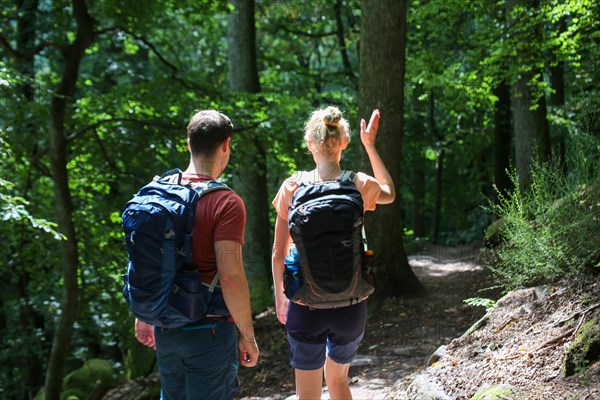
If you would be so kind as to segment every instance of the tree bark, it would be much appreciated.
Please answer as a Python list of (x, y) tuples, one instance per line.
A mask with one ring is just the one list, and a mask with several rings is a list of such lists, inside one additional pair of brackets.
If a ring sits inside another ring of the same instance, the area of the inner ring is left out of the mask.
[[(378, 108), (381, 112), (381, 121), (378, 137), (378, 149), (397, 187), (401, 184), (401, 162), (403, 127), (407, 0), (363, 0), (361, 4), (360, 68), (359, 97), (359, 116), (368, 119), (373, 109)], [(411, 295), (423, 293), (424, 289), (416, 277), (409, 264), (404, 248), (401, 204), (397, 199), (394, 204), (379, 206), (375, 213), (367, 213), (366, 226), (368, 235), (377, 259), (379, 284), (378, 290), (380, 295)], [(367, 170), (364, 152), (360, 140), (357, 139), (359, 170)]]
[(440, 229), (442, 210), (442, 196), (443, 192), (442, 188), (443, 184), (443, 171), (445, 155), (445, 151), (443, 148), (436, 152), (437, 156), (436, 161), (435, 191), (434, 217), (433, 218), (432, 241), (437, 244), (439, 241)]
[(338, 42), (343, 63), (344, 67), (344, 71), (346, 75), (351, 82), (355, 82), (355, 77), (353, 72), (352, 67), (348, 54), (346, 42), (345, 37), (344, 26), (342, 16), (342, 0), (337, 0), (334, 6), (334, 10), (336, 21)]
[(510, 167), (511, 149), (511, 115), (510, 88), (505, 82), (501, 82), (494, 90), (494, 94), (498, 97), (494, 112), (494, 181), (497, 191), (495, 201), (498, 202), (498, 194), (505, 197), (512, 188), (512, 183), (508, 171)]
[(55, 331), (52, 349), (46, 373), (45, 388), (47, 400), (59, 400), (62, 386), (62, 377), (73, 333), (73, 324), (76, 318), (78, 306), (78, 285), (77, 281), (79, 265), (77, 243), (73, 218), (73, 206), (69, 187), (67, 166), (68, 158), (68, 151), (64, 124), (67, 104), (74, 92), (78, 76), (80, 65), (86, 49), (90, 46), (93, 40), (93, 30), (95, 21), (89, 15), (84, 0), (73, 0), (72, 4), (74, 17), (77, 25), (75, 41), (67, 49), (64, 59), (63, 71), (60, 83), (51, 103), (50, 114), (51, 121), (50, 128), (50, 140), (52, 152), (52, 178), (54, 183), (55, 201), (55, 211), (58, 227), (58, 231), (67, 238), (61, 242), (61, 260), (63, 268), (63, 287), (61, 299), (61, 312)]
[[(522, 65), (529, 65), (528, 69), (521, 71), (512, 86), (513, 125), (514, 131), (516, 166), (520, 190), (527, 190), (531, 184), (531, 169), (533, 160), (538, 158), (541, 162), (550, 158), (550, 140), (545, 97), (535, 92), (531, 84), (542, 76), (542, 72), (537, 65), (541, 59), (541, 55), (538, 44), (542, 42), (540, 23), (534, 25), (527, 25), (514, 33), (522, 45), (517, 47), (517, 62)], [(509, 19), (514, 8), (519, 6), (534, 10), (539, 6), (537, 0), (506, 0), (506, 6)]]
[(430, 91), (429, 95), (428, 110), (428, 124), (431, 138), (437, 140), (442, 146), (436, 151), (437, 159), (436, 157), (435, 191), (435, 197), (433, 218), (432, 231), (432, 239), (433, 243), (439, 243), (440, 225), (442, 216), (443, 172), (445, 153), (442, 135), (437, 130), (435, 118), (435, 96), (433, 91)]
[[(34, 51), (37, 28), (37, 18), (38, 0), (19, 0), (17, 2), (18, 15), (16, 35), (16, 49), (19, 54), (27, 54)], [(31, 306), (28, 286), (31, 279), (31, 272), (29, 268), (15, 269), (19, 280), (17, 288), (20, 307), (20, 329), (27, 331), (34, 329), (44, 332), (44, 317)], [(17, 397), (33, 397), (35, 393), (44, 383), (44, 376), (40, 374), (37, 366), (41, 364), (43, 360), (40, 355), (30, 354), (21, 358), (18, 367), (21, 371), (21, 378), (26, 377), (24, 382), (19, 385)], [(35, 91), (33, 84), (35, 80), (35, 73), (34, 56), (16, 59), (16, 65), (20, 74), (26, 78), (20, 86), (19, 90), (25, 101), (32, 103), (34, 99)], [(34, 124), (28, 119), (24, 119), (23, 124), (15, 127), (18, 135), (34, 137), (35, 144), (32, 149), (37, 148), (37, 134)], [(25, 178), (21, 194), (23, 198), (29, 199), (28, 192), (32, 184), (32, 176), (31, 172), (32, 166), (20, 165), (19, 169), (27, 169), (22, 172)], [(25, 248), (31, 241), (31, 235), (28, 234), (27, 225), (21, 221), (19, 225), (19, 241), (16, 246), (19, 250)], [(15, 265), (25, 265), (24, 256), (20, 250), (13, 253), (20, 259)], [(4, 316), (4, 310), (0, 310), (0, 331), (4, 331), (6, 323)]]
[(425, 166), (422, 158), (419, 154), (418, 157), (413, 167), (414, 167), (412, 179), (412, 189), (413, 195), (412, 210), (411, 223), (415, 238), (421, 238), (426, 236), (426, 228), (424, 212), (425, 186), (425, 174), (424, 170)]
[[(233, 186), (245, 201), (247, 213), (247, 221), (245, 233), (244, 260), (247, 276), (251, 289), (252, 308), (254, 312), (261, 312), (272, 303), (270, 272), (270, 226), (268, 217), (267, 170), (265, 145), (255, 130), (244, 131), (244, 136), (240, 138), (241, 142), (236, 154), (240, 161), (240, 167), (236, 174)], [(259, 93), (261, 89), (257, 70), (254, 7), (254, 0), (232, 0), (235, 10), (228, 18), (228, 80), (230, 90), (237, 93)]]
[[(19, 18), (17, 22), (17, 36), (16, 41), (17, 47), (17, 51), (24, 54), (28, 53), (34, 49), (35, 45), (36, 27), (38, 0), (20, 0), (16, 2), (19, 13)], [(18, 60), (18, 69), (21, 74), (32, 80), (21, 85), (20, 89), (25, 98), (29, 100), (33, 100), (34, 93), (34, 89), (30, 82), (33, 82), (35, 73), (34, 68), (34, 57), (28, 57)]]
[[(419, 122), (411, 128), (414, 145), (416, 150), (413, 153), (411, 180), (411, 191), (413, 196), (411, 210), (411, 226), (413, 230), (415, 238), (424, 238), (428, 234), (426, 226), (425, 209), (426, 181), (425, 171), (426, 167), (426, 163), (423, 154), (423, 150), (425, 143), (425, 138), (423, 126), (423, 122), (420, 117), (415, 119)], [(424, 92), (422, 84), (416, 84), (413, 90), (411, 102), (412, 108), (408, 113), (414, 116), (420, 115), (421, 111), (419, 98)]]
[[(565, 103), (565, 83), (564, 79), (565, 71), (565, 63), (561, 61), (554, 66), (550, 67), (549, 75), (552, 92), (549, 97), (549, 105), (553, 107), (562, 107)], [(566, 145), (565, 143), (568, 133), (564, 126), (551, 125), (550, 128), (550, 133), (551, 139), (555, 147), (555, 153), (559, 158), (559, 162), (566, 176), (567, 172), (568, 174), (566, 160)], [(561, 18), (558, 23), (557, 29), (561, 34), (567, 31), (566, 18)]]
[[(552, 88), (552, 92), (549, 97), (549, 105), (554, 106), (561, 106), (565, 104), (565, 83), (564, 79), (565, 67), (565, 63), (561, 61), (554, 66), (550, 67), (550, 87)], [(567, 31), (567, 23), (564, 17), (559, 20), (556, 28), (560, 35)]]

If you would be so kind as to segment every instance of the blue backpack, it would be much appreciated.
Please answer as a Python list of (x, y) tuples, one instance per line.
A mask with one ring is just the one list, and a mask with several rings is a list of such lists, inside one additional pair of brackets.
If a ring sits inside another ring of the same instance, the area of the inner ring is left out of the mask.
[[(181, 185), (182, 173), (179, 169), (174, 169), (154, 179), (138, 191), (131, 200), (126, 203), (122, 216), (122, 222), (129, 259), (128, 270), (124, 276), (123, 295), (133, 314), (140, 320), (158, 327), (172, 328), (182, 326), (201, 319), (208, 314), (228, 315), (220, 289), (217, 285), (218, 273), (210, 285), (204, 284), (196, 267), (192, 263), (192, 235), (197, 201), (205, 194), (215, 190), (230, 189), (225, 185), (213, 181)], [(177, 183), (172, 182), (177, 174)]]

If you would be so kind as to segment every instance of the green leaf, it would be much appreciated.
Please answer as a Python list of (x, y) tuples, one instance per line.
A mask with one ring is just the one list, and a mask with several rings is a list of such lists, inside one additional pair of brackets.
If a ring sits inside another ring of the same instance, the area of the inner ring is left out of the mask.
[(432, 161), (436, 161), (438, 157), (437, 154), (437, 152), (431, 148), (427, 148), (425, 151), (425, 157), (430, 160)]

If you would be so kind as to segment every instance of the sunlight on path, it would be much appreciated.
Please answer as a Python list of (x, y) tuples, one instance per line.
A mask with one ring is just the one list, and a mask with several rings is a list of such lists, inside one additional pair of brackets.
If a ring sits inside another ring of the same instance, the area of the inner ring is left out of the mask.
[[(453, 338), (458, 336), (477, 319), (464, 312), (470, 308), (463, 303), (464, 299), (473, 295), (471, 291), (485, 271), (485, 267), (478, 264), (480, 253), (478, 246), (448, 248), (431, 246), (414, 255), (408, 257), (412, 269), (428, 291), (429, 296), (425, 298), (407, 299), (390, 299), (383, 319), (376, 317), (369, 321), (367, 328), (371, 342), (365, 341), (352, 365), (350, 372), (350, 389), (355, 400), (397, 400), (404, 380), (413, 373), (426, 365), (427, 360), (440, 345), (449, 343)], [(281, 392), (267, 397), (246, 397), (240, 400), (298, 400), (295, 394)], [(321, 400), (330, 400), (329, 394), (325, 386), (321, 395)]]

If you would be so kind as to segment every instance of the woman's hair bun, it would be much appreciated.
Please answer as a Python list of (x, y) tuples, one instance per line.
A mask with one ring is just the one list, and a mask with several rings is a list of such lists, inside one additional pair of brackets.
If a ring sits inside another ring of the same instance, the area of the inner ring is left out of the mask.
[(340, 110), (336, 107), (332, 106), (328, 106), (323, 112), (323, 118), (324, 124), (328, 127), (334, 128), (337, 127), (342, 118), (342, 114)]

